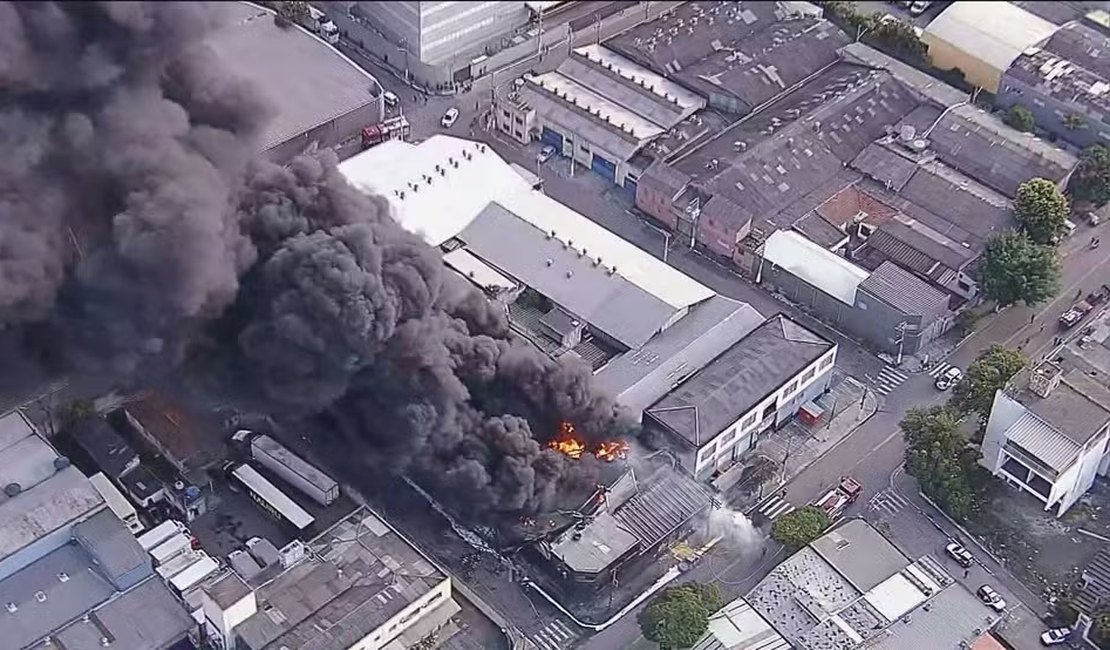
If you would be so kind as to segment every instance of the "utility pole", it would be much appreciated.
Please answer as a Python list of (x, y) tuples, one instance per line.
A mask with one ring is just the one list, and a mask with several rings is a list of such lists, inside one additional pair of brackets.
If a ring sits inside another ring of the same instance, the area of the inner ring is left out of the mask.
[(667, 263), (670, 244), (671, 233), (668, 231), (664, 231), (664, 247), (662, 261), (665, 263)]
[(700, 195), (696, 195), (688, 204), (685, 210), (685, 213), (691, 225), (689, 248), (691, 251), (695, 248), (697, 224), (700, 217), (701, 208), (700, 203)]
[(896, 328), (898, 351), (895, 365), (900, 365), (903, 359), (905, 331), (908, 325), (907, 321), (901, 321)]

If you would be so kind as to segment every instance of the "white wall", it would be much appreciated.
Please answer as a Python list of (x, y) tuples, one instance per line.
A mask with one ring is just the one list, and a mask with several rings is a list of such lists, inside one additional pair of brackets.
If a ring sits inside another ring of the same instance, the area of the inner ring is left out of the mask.
[(351, 646), (349, 650), (379, 650), (410, 628), (424, 616), (451, 597), (451, 578), (446, 578), (426, 594), (412, 603), (355, 644)]
[(1002, 449), (1006, 441), (1005, 433), (1026, 411), (1024, 406), (1007, 396), (1001, 390), (996, 393), (981, 446), (982, 455), (978, 463), (996, 475), (1005, 460), (1002, 453)]
[[(694, 472), (696, 476), (712, 466), (719, 465), (722, 459), (730, 459), (734, 449), (743, 452), (754, 445), (758, 434), (775, 423), (781, 423), (796, 412), (803, 402), (813, 398), (813, 391), (806, 391), (812, 387), (819, 388), (818, 393), (826, 389), (830, 380), (838, 348), (834, 346), (830, 351), (777, 388), (775, 392), (722, 430), (698, 450)], [(761, 414), (772, 405), (776, 405), (774, 416), (763, 420)], [(804, 381), (800, 379), (812, 370), (814, 375)]]

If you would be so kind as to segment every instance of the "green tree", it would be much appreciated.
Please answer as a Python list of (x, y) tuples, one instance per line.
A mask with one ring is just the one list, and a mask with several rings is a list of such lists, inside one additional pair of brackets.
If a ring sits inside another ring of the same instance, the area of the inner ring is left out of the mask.
[(912, 24), (899, 20), (885, 19), (873, 14), (865, 19), (863, 40), (894, 57), (911, 64), (920, 64), (926, 61), (927, 48), (917, 35)]
[(973, 476), (977, 469), (978, 450), (968, 444), (967, 440), (958, 430), (958, 413), (945, 406), (936, 406), (925, 409), (915, 408), (910, 410), (900, 423), (907, 446), (905, 453), (905, 470), (917, 479), (922, 491), (931, 498), (950, 515), (959, 520), (965, 520), (978, 506), (978, 495), (973, 485)]
[(1023, 233), (1003, 233), (989, 240), (986, 247), (981, 275), (985, 295), (1003, 308), (1021, 301), (1028, 305), (1034, 305), (1045, 301), (1056, 293), (1059, 276), (1059, 258), (1054, 248), (1036, 244)]
[(285, 1), (271, 3), (276, 13), (276, 22), (281, 27), (287, 27), (291, 24), (304, 24), (309, 14), (307, 2), (300, 0), (289, 0)]
[(810, 505), (792, 511), (775, 519), (772, 526), (771, 536), (791, 551), (801, 548), (816, 539), (827, 529), (831, 522), (826, 512), (818, 507)]
[(1069, 190), (1074, 199), (1078, 201), (1100, 205), (1110, 202), (1110, 147), (1100, 144), (1096, 144), (1084, 150), (1081, 155), (1079, 163), (1069, 183)]
[(1020, 131), (1027, 132), (1033, 131), (1035, 124), (1035, 119), (1033, 113), (1028, 109), (1016, 103), (1005, 115), (1004, 120), (1008, 125)]
[(692, 582), (664, 589), (640, 612), (637, 618), (643, 636), (666, 650), (674, 650), (693, 647), (708, 630), (708, 617), (722, 606), (721, 594), (714, 585)]
[(1018, 189), (1014, 205), (1015, 216), (1023, 229), (1033, 241), (1039, 244), (1053, 244), (1062, 231), (1070, 211), (1070, 207), (1066, 198), (1054, 182), (1042, 178), (1033, 178), (1021, 184)]
[(1000, 389), (1019, 371), (1027, 365), (1028, 359), (1019, 351), (999, 345), (993, 345), (978, 355), (976, 359), (970, 364), (964, 377), (954, 388), (950, 405), (962, 414), (977, 413), (984, 424), (991, 410), (996, 393)]
[(92, 401), (87, 399), (76, 399), (64, 405), (60, 410), (59, 417), (61, 430), (65, 431), (83, 420), (96, 416), (96, 412)]

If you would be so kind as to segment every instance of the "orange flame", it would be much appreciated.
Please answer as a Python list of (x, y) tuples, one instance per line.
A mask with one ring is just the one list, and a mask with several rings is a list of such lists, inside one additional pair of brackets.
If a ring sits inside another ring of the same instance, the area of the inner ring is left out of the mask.
[(601, 443), (595, 453), (596, 457), (607, 462), (612, 462), (619, 459), (625, 459), (629, 450), (629, 444), (622, 440), (614, 440)]
[[(587, 450), (587, 446), (578, 435), (573, 424), (569, 422), (562, 422), (559, 426), (560, 431), (558, 436), (547, 443), (548, 447), (573, 459), (579, 459)], [(626, 458), (629, 450), (629, 444), (622, 440), (613, 440), (600, 443), (593, 452), (596, 457), (607, 462)]]

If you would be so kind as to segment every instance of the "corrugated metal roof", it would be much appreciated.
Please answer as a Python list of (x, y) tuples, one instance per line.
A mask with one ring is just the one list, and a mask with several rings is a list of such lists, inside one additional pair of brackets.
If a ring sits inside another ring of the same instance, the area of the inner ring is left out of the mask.
[(1074, 460), (1080, 450), (1081, 446), (1032, 413), (1027, 411), (1012, 425), (1006, 430), (1005, 437), (1058, 472), (1065, 470)]
[(764, 260), (781, 268), (848, 305), (854, 305), (857, 287), (869, 276), (866, 271), (834, 253), (807, 239), (801, 233), (790, 231), (777, 231), (766, 240), (764, 248)]
[(860, 283), (859, 288), (879, 298), (905, 315), (932, 315), (943, 309), (949, 298), (945, 294), (917, 276), (888, 260), (884, 262), (866, 279)]
[(1056, 31), (1057, 26), (1008, 2), (990, 1), (986, 2), (953, 2), (925, 28), (924, 39), (927, 44), (935, 39), (953, 46), (999, 71), (1003, 71), (1025, 50), (1049, 38)]
[(648, 484), (647, 488), (633, 497), (623, 506), (614, 515), (624, 528), (633, 533), (645, 548), (650, 548), (710, 504), (710, 498), (706, 487), (687, 476), (665, 469), (665, 473), (661, 478), (658, 474), (646, 478), (641, 485)]

